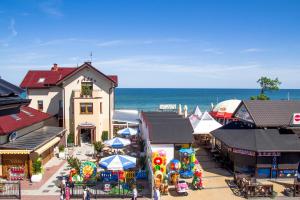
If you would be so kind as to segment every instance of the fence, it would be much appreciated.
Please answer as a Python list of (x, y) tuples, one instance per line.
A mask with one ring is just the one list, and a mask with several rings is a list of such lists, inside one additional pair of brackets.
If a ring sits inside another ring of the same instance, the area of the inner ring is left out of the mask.
[(77, 184), (69, 185), (69, 192), (71, 193), (68, 195), (72, 198), (82, 198), (84, 190), (87, 189), (90, 195), (91, 199), (112, 198), (128, 198), (132, 197), (132, 190), (131, 188), (132, 184), (136, 184), (138, 192), (138, 196), (141, 197), (149, 196), (149, 191), (148, 193), (145, 189), (146, 185), (141, 183), (142, 182), (137, 181), (137, 182), (126, 183), (112, 182), (99, 182), (92, 184)]
[(0, 199), (21, 199), (21, 186), (19, 181), (2, 181), (4, 182), (0, 182)]

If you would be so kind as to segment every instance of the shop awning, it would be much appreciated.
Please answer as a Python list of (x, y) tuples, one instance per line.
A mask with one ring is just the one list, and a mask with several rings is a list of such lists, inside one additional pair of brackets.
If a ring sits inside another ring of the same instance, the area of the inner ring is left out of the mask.
[(20, 137), (15, 140), (5, 144), (1, 145), (0, 146), (1, 149), (6, 149), (9, 151), (12, 151), (8, 149), (15, 149), (23, 150), (34, 151), (42, 147), (53, 140), (57, 140), (56, 137), (63, 134), (66, 130), (65, 129), (61, 127), (46, 126), (44, 127), (39, 129), (31, 132), (25, 135)]
[(15, 150), (1, 149), (0, 152), (0, 154), (30, 154), (31, 151), (29, 150)]
[(57, 137), (53, 139), (41, 147), (34, 151), (36, 152), (36, 153), (40, 155), (41, 154), (47, 150), (51, 147), (53, 146), (61, 140), (61, 138), (59, 137)]

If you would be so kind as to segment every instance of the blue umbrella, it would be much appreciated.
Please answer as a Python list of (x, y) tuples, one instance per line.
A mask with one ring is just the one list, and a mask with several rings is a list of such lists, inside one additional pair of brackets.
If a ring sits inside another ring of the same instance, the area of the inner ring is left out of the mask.
[(110, 170), (115, 170), (113, 171), (122, 170), (128, 170), (126, 169), (134, 168), (136, 165), (136, 158), (124, 155), (113, 155), (108, 157), (102, 158), (99, 162), (99, 166), (105, 169)]
[(136, 130), (138, 129), (128, 128), (130, 127), (122, 129), (117, 132), (119, 135), (128, 136), (136, 135), (138, 131)]
[(116, 148), (116, 149), (125, 147), (126, 146), (131, 144), (130, 140), (128, 139), (121, 138), (117, 137), (114, 138), (109, 140), (107, 140), (103, 143), (105, 144), (112, 147), (112, 148)]

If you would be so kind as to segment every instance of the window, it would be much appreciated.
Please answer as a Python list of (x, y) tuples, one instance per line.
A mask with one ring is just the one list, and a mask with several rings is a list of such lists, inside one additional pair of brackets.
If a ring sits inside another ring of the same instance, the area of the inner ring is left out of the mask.
[(93, 103), (80, 103), (80, 114), (93, 114)]
[(63, 109), (63, 101), (61, 100), (59, 100), (59, 110)]
[(100, 114), (102, 114), (102, 102), (100, 102)]
[(93, 86), (93, 82), (82, 82), (81, 85), (81, 95), (88, 96), (92, 96)]
[(43, 111), (43, 101), (42, 100), (38, 100), (37, 102), (38, 106), (38, 110), (41, 111)]
[(43, 78), (39, 78), (38, 81), (38, 83), (44, 83), (45, 79), (46, 78), (41, 77)]

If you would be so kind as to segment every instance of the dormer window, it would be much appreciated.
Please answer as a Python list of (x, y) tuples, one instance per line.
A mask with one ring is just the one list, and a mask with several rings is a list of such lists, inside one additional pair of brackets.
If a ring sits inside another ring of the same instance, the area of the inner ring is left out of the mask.
[(46, 78), (41, 77), (43, 78), (39, 78), (38, 81), (38, 83), (44, 83), (45, 79)]

